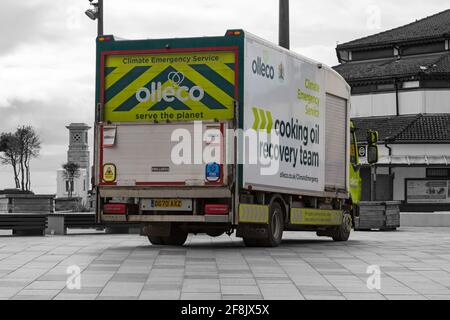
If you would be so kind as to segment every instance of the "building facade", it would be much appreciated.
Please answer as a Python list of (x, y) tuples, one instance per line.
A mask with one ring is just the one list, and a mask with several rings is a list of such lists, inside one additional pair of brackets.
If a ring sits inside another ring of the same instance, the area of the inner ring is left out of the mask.
[(90, 156), (88, 138), (88, 131), (91, 129), (88, 125), (80, 123), (73, 123), (66, 127), (69, 131), (69, 146), (67, 156), (67, 162), (72, 162), (78, 164), (80, 168), (79, 175), (74, 180), (73, 186), (65, 177), (63, 168), (57, 171), (57, 198), (67, 198), (69, 194), (69, 190), (72, 189), (72, 196), (75, 197), (81, 198), (83, 205), (87, 206), (89, 201), (90, 179)]
[[(351, 116), (356, 127), (359, 143), (364, 144), (366, 140), (366, 133), (368, 129), (379, 131), (380, 137), (380, 160), (377, 165), (376, 188), (377, 200), (397, 200), (402, 202), (402, 210), (407, 211), (450, 211), (450, 52), (449, 48), (450, 34), (450, 9), (401, 27), (339, 45), (336, 50), (340, 65), (333, 68), (347, 80), (352, 88), (352, 107)], [(369, 200), (372, 175), (368, 166), (364, 166), (361, 171), (364, 183), (364, 200)], [(364, 159), (365, 151), (362, 147), (359, 154)]]

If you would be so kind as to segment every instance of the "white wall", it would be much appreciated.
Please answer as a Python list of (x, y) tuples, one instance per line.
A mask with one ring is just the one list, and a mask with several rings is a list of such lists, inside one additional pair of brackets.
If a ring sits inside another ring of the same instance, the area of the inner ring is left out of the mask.
[(450, 156), (450, 145), (446, 144), (445, 145), (441, 144), (408, 144), (406, 145), (392, 145), (393, 151), (393, 155), (405, 155), (416, 156), (414, 155), (421, 156), (441, 156), (443, 155)]
[(450, 113), (450, 90), (431, 90), (425, 92), (425, 113)]
[[(450, 113), (450, 90), (446, 89), (441, 90), (424, 90), (404, 91), (399, 93), (399, 112), (401, 115), (423, 113)], [(353, 95), (351, 99), (352, 105), (352, 109), (351, 113), (352, 117), (360, 117), (381, 116), (396, 115), (396, 98), (395, 91), (391, 93), (383, 93), (371, 94)]]
[[(79, 177), (74, 179), (74, 191), (72, 195), (74, 197), (82, 197), (82, 204), (87, 204), (88, 198), (89, 183), (88, 178), (87, 169), (80, 169), (80, 173)], [(63, 198), (68, 197), (68, 193), (66, 190), (66, 180), (63, 174), (64, 171), (62, 169), (57, 171), (57, 198)]]
[(352, 117), (362, 117), (377, 116), (396, 115), (396, 99), (395, 94), (387, 93), (385, 94), (379, 94), (357, 95), (353, 95), (351, 99), (352, 105), (352, 109), (351, 113)]
[[(399, 114), (416, 114), (425, 112), (424, 103), (424, 91), (408, 91), (399, 93)], [(394, 95), (395, 97), (395, 93), (391, 93)]]

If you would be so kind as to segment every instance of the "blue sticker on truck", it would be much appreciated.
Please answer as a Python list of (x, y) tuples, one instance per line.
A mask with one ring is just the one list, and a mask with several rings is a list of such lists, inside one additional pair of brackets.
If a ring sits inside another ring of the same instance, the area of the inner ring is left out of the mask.
[(216, 163), (211, 163), (206, 165), (206, 171), (205, 176), (207, 181), (210, 182), (216, 182), (220, 180), (220, 165)]

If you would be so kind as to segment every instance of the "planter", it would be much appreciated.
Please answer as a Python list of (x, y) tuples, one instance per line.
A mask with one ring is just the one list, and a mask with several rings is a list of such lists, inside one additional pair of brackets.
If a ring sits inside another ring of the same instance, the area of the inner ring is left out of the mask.
[(54, 195), (43, 195), (21, 194), (5, 194), (0, 196), (0, 214), (3, 213), (50, 213), (54, 212)]
[(376, 229), (379, 230), (395, 230), (400, 227), (400, 202), (361, 202), (359, 205), (359, 216), (355, 220), (355, 231), (372, 230)]

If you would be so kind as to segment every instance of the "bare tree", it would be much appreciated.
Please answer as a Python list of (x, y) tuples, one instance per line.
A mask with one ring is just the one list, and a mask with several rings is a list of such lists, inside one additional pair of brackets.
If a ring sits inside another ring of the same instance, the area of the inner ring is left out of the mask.
[(73, 193), (74, 179), (79, 177), (80, 175), (80, 166), (77, 164), (72, 162), (68, 162), (62, 166), (64, 170), (63, 174), (64, 178), (68, 181), (68, 197), (72, 199)]
[(38, 157), (41, 147), (40, 138), (34, 129), (30, 126), (24, 126), (17, 128), (15, 133), (2, 133), (0, 136), (0, 152), (4, 155), (0, 156), (1, 163), (11, 165), (13, 169), (16, 188), (25, 191), (30, 191), (31, 189), (30, 160), (34, 158)]
[(35, 131), (31, 126), (25, 126), (17, 129), (16, 134), (20, 142), (21, 150), (21, 165), (23, 166), (22, 175), (21, 173), (22, 190), (30, 191), (31, 187), (30, 163), (31, 159), (38, 157), (41, 147), (41, 143), (38, 135)]
[(1, 163), (7, 165), (11, 165), (13, 169), (15, 183), (15, 187), (19, 190), (21, 186), (19, 176), (20, 178), (20, 152), (19, 143), (16, 136), (11, 133), (2, 133), (0, 136), (0, 155), (0, 159)]

